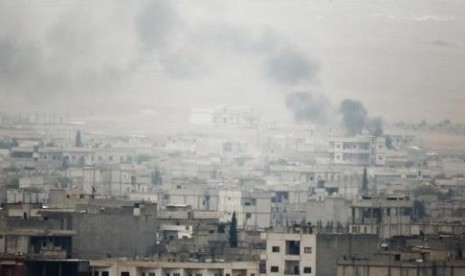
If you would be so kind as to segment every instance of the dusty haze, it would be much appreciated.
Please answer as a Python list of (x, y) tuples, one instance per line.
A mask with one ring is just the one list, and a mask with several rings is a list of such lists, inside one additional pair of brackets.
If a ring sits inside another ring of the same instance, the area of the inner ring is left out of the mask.
[(247, 105), (256, 106), (271, 119), (291, 121), (294, 116), (285, 102), (290, 92), (307, 91), (335, 107), (346, 98), (361, 101), (371, 116), (381, 116), (387, 120), (438, 121), (448, 118), (455, 122), (463, 122), (465, 97), (465, 2), (460, 0), (343, 0), (168, 1), (94, 1), (86, 0), (66, 1), (54, 0), (32, 1), (16, 1), (0, 0), (0, 90), (3, 108), (38, 110), (49, 108), (63, 110), (86, 117), (97, 115), (123, 116), (135, 126), (145, 120), (149, 122), (185, 120), (190, 107), (209, 107), (219, 104)]

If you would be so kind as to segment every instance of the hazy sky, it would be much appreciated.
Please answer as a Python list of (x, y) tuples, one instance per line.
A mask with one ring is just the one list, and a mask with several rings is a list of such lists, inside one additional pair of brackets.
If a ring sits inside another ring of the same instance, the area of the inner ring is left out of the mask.
[(2, 107), (25, 107), (36, 110), (48, 107), (93, 113), (130, 113), (136, 110), (153, 110), (154, 116), (174, 117), (165, 112), (182, 110), (186, 107), (208, 107), (219, 104), (252, 105), (275, 117), (290, 118), (285, 102), (286, 92), (307, 91), (326, 97), (335, 106), (346, 97), (362, 101), (371, 114), (384, 116), (388, 120), (403, 119), (409, 121), (450, 119), (465, 122), (465, 0), (228, 0), (165, 1), (159, 0), (138, 1), (52, 0), (0, 0), (0, 89)]

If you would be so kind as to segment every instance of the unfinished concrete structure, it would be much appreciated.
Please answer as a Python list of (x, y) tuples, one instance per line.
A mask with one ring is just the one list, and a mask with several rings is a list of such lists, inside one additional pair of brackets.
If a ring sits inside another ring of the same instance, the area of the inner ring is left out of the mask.
[(413, 211), (413, 202), (406, 196), (368, 197), (370, 196), (364, 196), (363, 198), (353, 201), (351, 208), (352, 213), (352, 217), (350, 229), (350, 233), (356, 233), (377, 234), (380, 238), (385, 239), (399, 235), (411, 235), (411, 219)]

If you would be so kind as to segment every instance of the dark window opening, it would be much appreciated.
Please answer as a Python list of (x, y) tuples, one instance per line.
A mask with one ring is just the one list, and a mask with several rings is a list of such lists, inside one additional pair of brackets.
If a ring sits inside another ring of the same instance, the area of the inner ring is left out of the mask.
[(290, 241), (286, 241), (286, 255), (300, 255), (300, 241), (296, 240), (292, 240)]

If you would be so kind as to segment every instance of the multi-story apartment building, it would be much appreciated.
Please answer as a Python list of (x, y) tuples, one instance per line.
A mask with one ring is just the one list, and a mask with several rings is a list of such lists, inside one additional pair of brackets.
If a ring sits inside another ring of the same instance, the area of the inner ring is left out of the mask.
[(316, 246), (316, 234), (313, 233), (311, 227), (304, 227), (301, 232), (287, 233), (265, 233), (266, 247), (266, 251), (261, 257), (260, 275), (315, 275), (316, 261), (316, 256), (315, 252)]
[(413, 211), (413, 201), (406, 196), (388, 196), (386, 197), (364, 197), (353, 202), (351, 208), (352, 215), (351, 216), (352, 219), (350, 229), (350, 233), (357, 233), (376, 234), (381, 238), (385, 239), (399, 235), (411, 235), (411, 226)]
[(346, 256), (354, 256), (360, 258), (366, 258), (370, 256), (378, 250), (378, 240), (376, 235), (368, 234), (328, 234), (316, 233), (313, 227), (309, 225), (295, 225), (290, 227), (284, 232), (271, 232), (263, 233), (262, 237), (266, 242), (266, 250), (260, 255), (260, 275), (305, 275), (334, 276), (337, 272), (337, 260)]
[(346, 137), (330, 138), (328, 139), (329, 147), (328, 151), (330, 160), (333, 164), (340, 165), (376, 166), (381, 166), (385, 165), (386, 143), (385, 137), (363, 136), (356, 136), (354, 137)]
[(355, 259), (349, 258), (338, 261), (337, 276), (367, 275), (374, 276), (378, 276), (389, 275), (393, 276), (414, 275), (418, 276), (441, 275), (448, 275), (452, 276), (465, 274), (465, 260), (461, 259), (452, 259), (446, 250), (436, 250), (429, 248), (420, 248), (416, 247), (404, 252), (384, 252), (373, 255), (373, 257), (368, 259)]
[(164, 261), (142, 260), (108, 259), (102, 260), (93, 260), (89, 263), (92, 269), (92, 275), (97, 276), (159, 276), (157, 275), (170, 276), (254, 276), (258, 275), (258, 262), (252, 262), (186, 262), (178, 261), (174, 262)]
[(233, 213), (236, 212), (238, 227), (241, 229), (246, 229), (261, 230), (269, 228), (271, 225), (271, 203), (272, 193), (268, 191), (260, 190), (247, 191), (241, 190), (223, 190), (219, 192), (218, 207), (218, 211), (220, 214), (220, 221), (225, 222), (230, 221)]
[(190, 205), (193, 209), (198, 210), (217, 210), (218, 202), (218, 192), (216, 188), (209, 185), (202, 184), (192, 185), (187, 185), (177, 184), (176, 187), (172, 187), (163, 191), (163, 197), (160, 203), (169, 204), (185, 204)]

